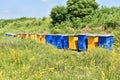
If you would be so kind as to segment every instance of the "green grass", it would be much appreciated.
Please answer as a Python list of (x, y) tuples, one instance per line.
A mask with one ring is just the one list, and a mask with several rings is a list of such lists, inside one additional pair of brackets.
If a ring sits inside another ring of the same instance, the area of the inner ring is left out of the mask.
[(57, 48), (50, 45), (48, 45), (36, 42), (37, 41), (27, 40), (23, 40), (18, 38), (2, 37), (0, 41), (0, 80), (120, 80), (120, 55), (120, 51), (109, 51), (104, 49), (98, 48), (84, 52), (80, 52), (68, 50), (57, 49)]
[[(31, 40), (25, 40), (17, 38), (11, 37), (5, 37), (5, 33), (7, 32), (11, 32), (15, 33), (21, 31), (25, 32), (29, 32), (44, 33), (44, 31), (50, 32), (50, 31), (54, 33), (54, 30), (51, 30), (49, 26), (50, 26), (50, 20), (48, 19), (41, 21), (41, 19), (37, 20), (37, 19), (31, 21), (29, 19), (24, 22), (18, 20), (16, 21), (10, 22), (7, 24), (2, 28), (0, 28), (0, 80), (120, 80), (120, 52), (119, 39), (120, 29), (117, 29), (114, 31), (115, 35), (115, 49), (110, 51), (101, 48), (97, 48), (90, 50), (86, 52), (80, 52), (69, 50), (57, 49), (57, 48), (50, 45), (39, 43), (35, 41)], [(76, 29), (73, 29), (69, 26), (63, 27), (63, 29), (62, 29), (62, 25), (60, 25), (63, 33), (76, 33)], [(55, 31), (59, 33), (59, 29), (56, 28)], [(38, 25), (39, 23), (40, 21), (40, 25)]]
[(20, 19), (15, 19), (11, 20), (13, 19), (7, 20), (0, 20), (0, 35), (3, 35), (8, 32), (16, 33), (21, 32), (31, 32), (42, 33), (46, 32), (49, 33), (50, 32), (49, 27), (51, 20), (50, 18), (41, 19), (39, 18), (40, 19), (31, 18), (27, 18), (22, 20), (22, 18), (18, 18)]

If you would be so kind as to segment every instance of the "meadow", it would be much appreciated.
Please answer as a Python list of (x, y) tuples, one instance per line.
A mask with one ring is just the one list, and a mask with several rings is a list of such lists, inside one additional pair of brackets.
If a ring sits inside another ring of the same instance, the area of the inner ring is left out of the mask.
[[(120, 12), (119, 8), (101, 8), (103, 9), (98, 9), (95, 13), (85, 17), (84, 19), (79, 19), (72, 22), (68, 21), (63, 22), (60, 24), (52, 25), (51, 22), (51, 18), (28, 18), (24, 17), (15, 19), (7, 19), (9, 20), (1, 19), (0, 22), (0, 80), (120, 80), (120, 27), (120, 18), (119, 16)], [(114, 34), (115, 40), (114, 48), (112, 50), (108, 50), (101, 48), (97, 48), (86, 51), (81, 52), (70, 50), (57, 49), (57, 48), (51, 45), (45, 44), (32, 40), (27, 39), (25, 40), (15, 37), (6, 37), (5, 34), (9, 32), (15, 33), (22, 32), (34, 32), (42, 34), (56, 33), (60, 34), (89, 33), (93, 33), (110, 34), (108, 33)]]
[(25, 40), (17, 38), (10, 38), (5, 37), (0, 40), (0, 79), (3, 80), (119, 80), (120, 78), (120, 54), (120, 50), (118, 51), (113, 50), (111, 51), (100, 48), (96, 48), (88, 51), (83, 52), (79, 52), (70, 50), (66, 50), (58, 49), (57, 48), (50, 45), (39, 43), (33, 40)]

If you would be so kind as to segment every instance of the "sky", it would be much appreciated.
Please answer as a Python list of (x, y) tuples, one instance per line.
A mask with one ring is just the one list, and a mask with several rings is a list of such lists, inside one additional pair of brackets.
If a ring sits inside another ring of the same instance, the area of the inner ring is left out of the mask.
[[(66, 5), (66, 1), (68, 0), (0, 0), (0, 19), (8, 19), (13, 18), (28, 17), (33, 17), (40, 18), (46, 16), (44, 17), (49, 17), (50, 12), (52, 8), (53, 7), (57, 5)], [(112, 6), (119, 6), (120, 8), (120, 0), (96, 0), (100, 6), (104, 5), (105, 6), (111, 7)]]

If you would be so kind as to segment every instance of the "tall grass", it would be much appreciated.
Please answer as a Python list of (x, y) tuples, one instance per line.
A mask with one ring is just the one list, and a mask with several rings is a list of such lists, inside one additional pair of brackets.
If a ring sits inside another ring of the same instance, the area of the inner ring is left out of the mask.
[(35, 19), (37, 18), (20, 18), (18, 19), (3, 20), (0, 20), (0, 35), (3, 35), (8, 32), (18, 33), (19, 32), (34, 32), (43, 33), (45, 31), (49, 32), (49, 27), (51, 20), (50, 18), (40, 19), (42, 18)]
[(36, 42), (37, 41), (28, 40), (24, 40), (17, 38), (1, 38), (0, 43), (0, 80), (120, 80), (120, 54), (117, 53), (120, 53), (120, 52), (110, 51), (104, 49), (98, 48), (84, 52), (79, 52), (68, 50), (64, 50), (58, 49), (50, 45), (48, 45)]

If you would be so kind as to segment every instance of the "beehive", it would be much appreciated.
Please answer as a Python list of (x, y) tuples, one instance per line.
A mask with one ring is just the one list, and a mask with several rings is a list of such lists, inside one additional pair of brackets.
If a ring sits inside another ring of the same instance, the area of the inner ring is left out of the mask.
[(88, 46), (87, 47), (88, 43), (88, 36), (85, 34), (79, 34), (78, 37), (78, 50), (83, 51), (83, 50), (87, 50)]
[(28, 39), (29, 37), (28, 33), (22, 33), (21, 36), (22, 39)]
[(77, 50), (78, 48), (78, 36), (76, 35), (69, 35), (69, 49)]
[(18, 38), (22, 38), (22, 33), (18, 33), (16, 34)]
[(29, 33), (28, 35), (30, 39), (35, 40), (37, 36), (35, 33)]
[(57, 35), (57, 47), (61, 49), (68, 49), (69, 48), (68, 39), (68, 35), (61, 35), (63, 34), (59, 35), (61, 34)]
[(99, 35), (99, 47), (105, 48), (110, 50), (111, 49), (112, 49), (114, 42), (114, 36), (112, 35)]
[(98, 47), (98, 39), (99, 39), (97, 35), (88, 35), (88, 49), (92, 49), (93, 48)]

